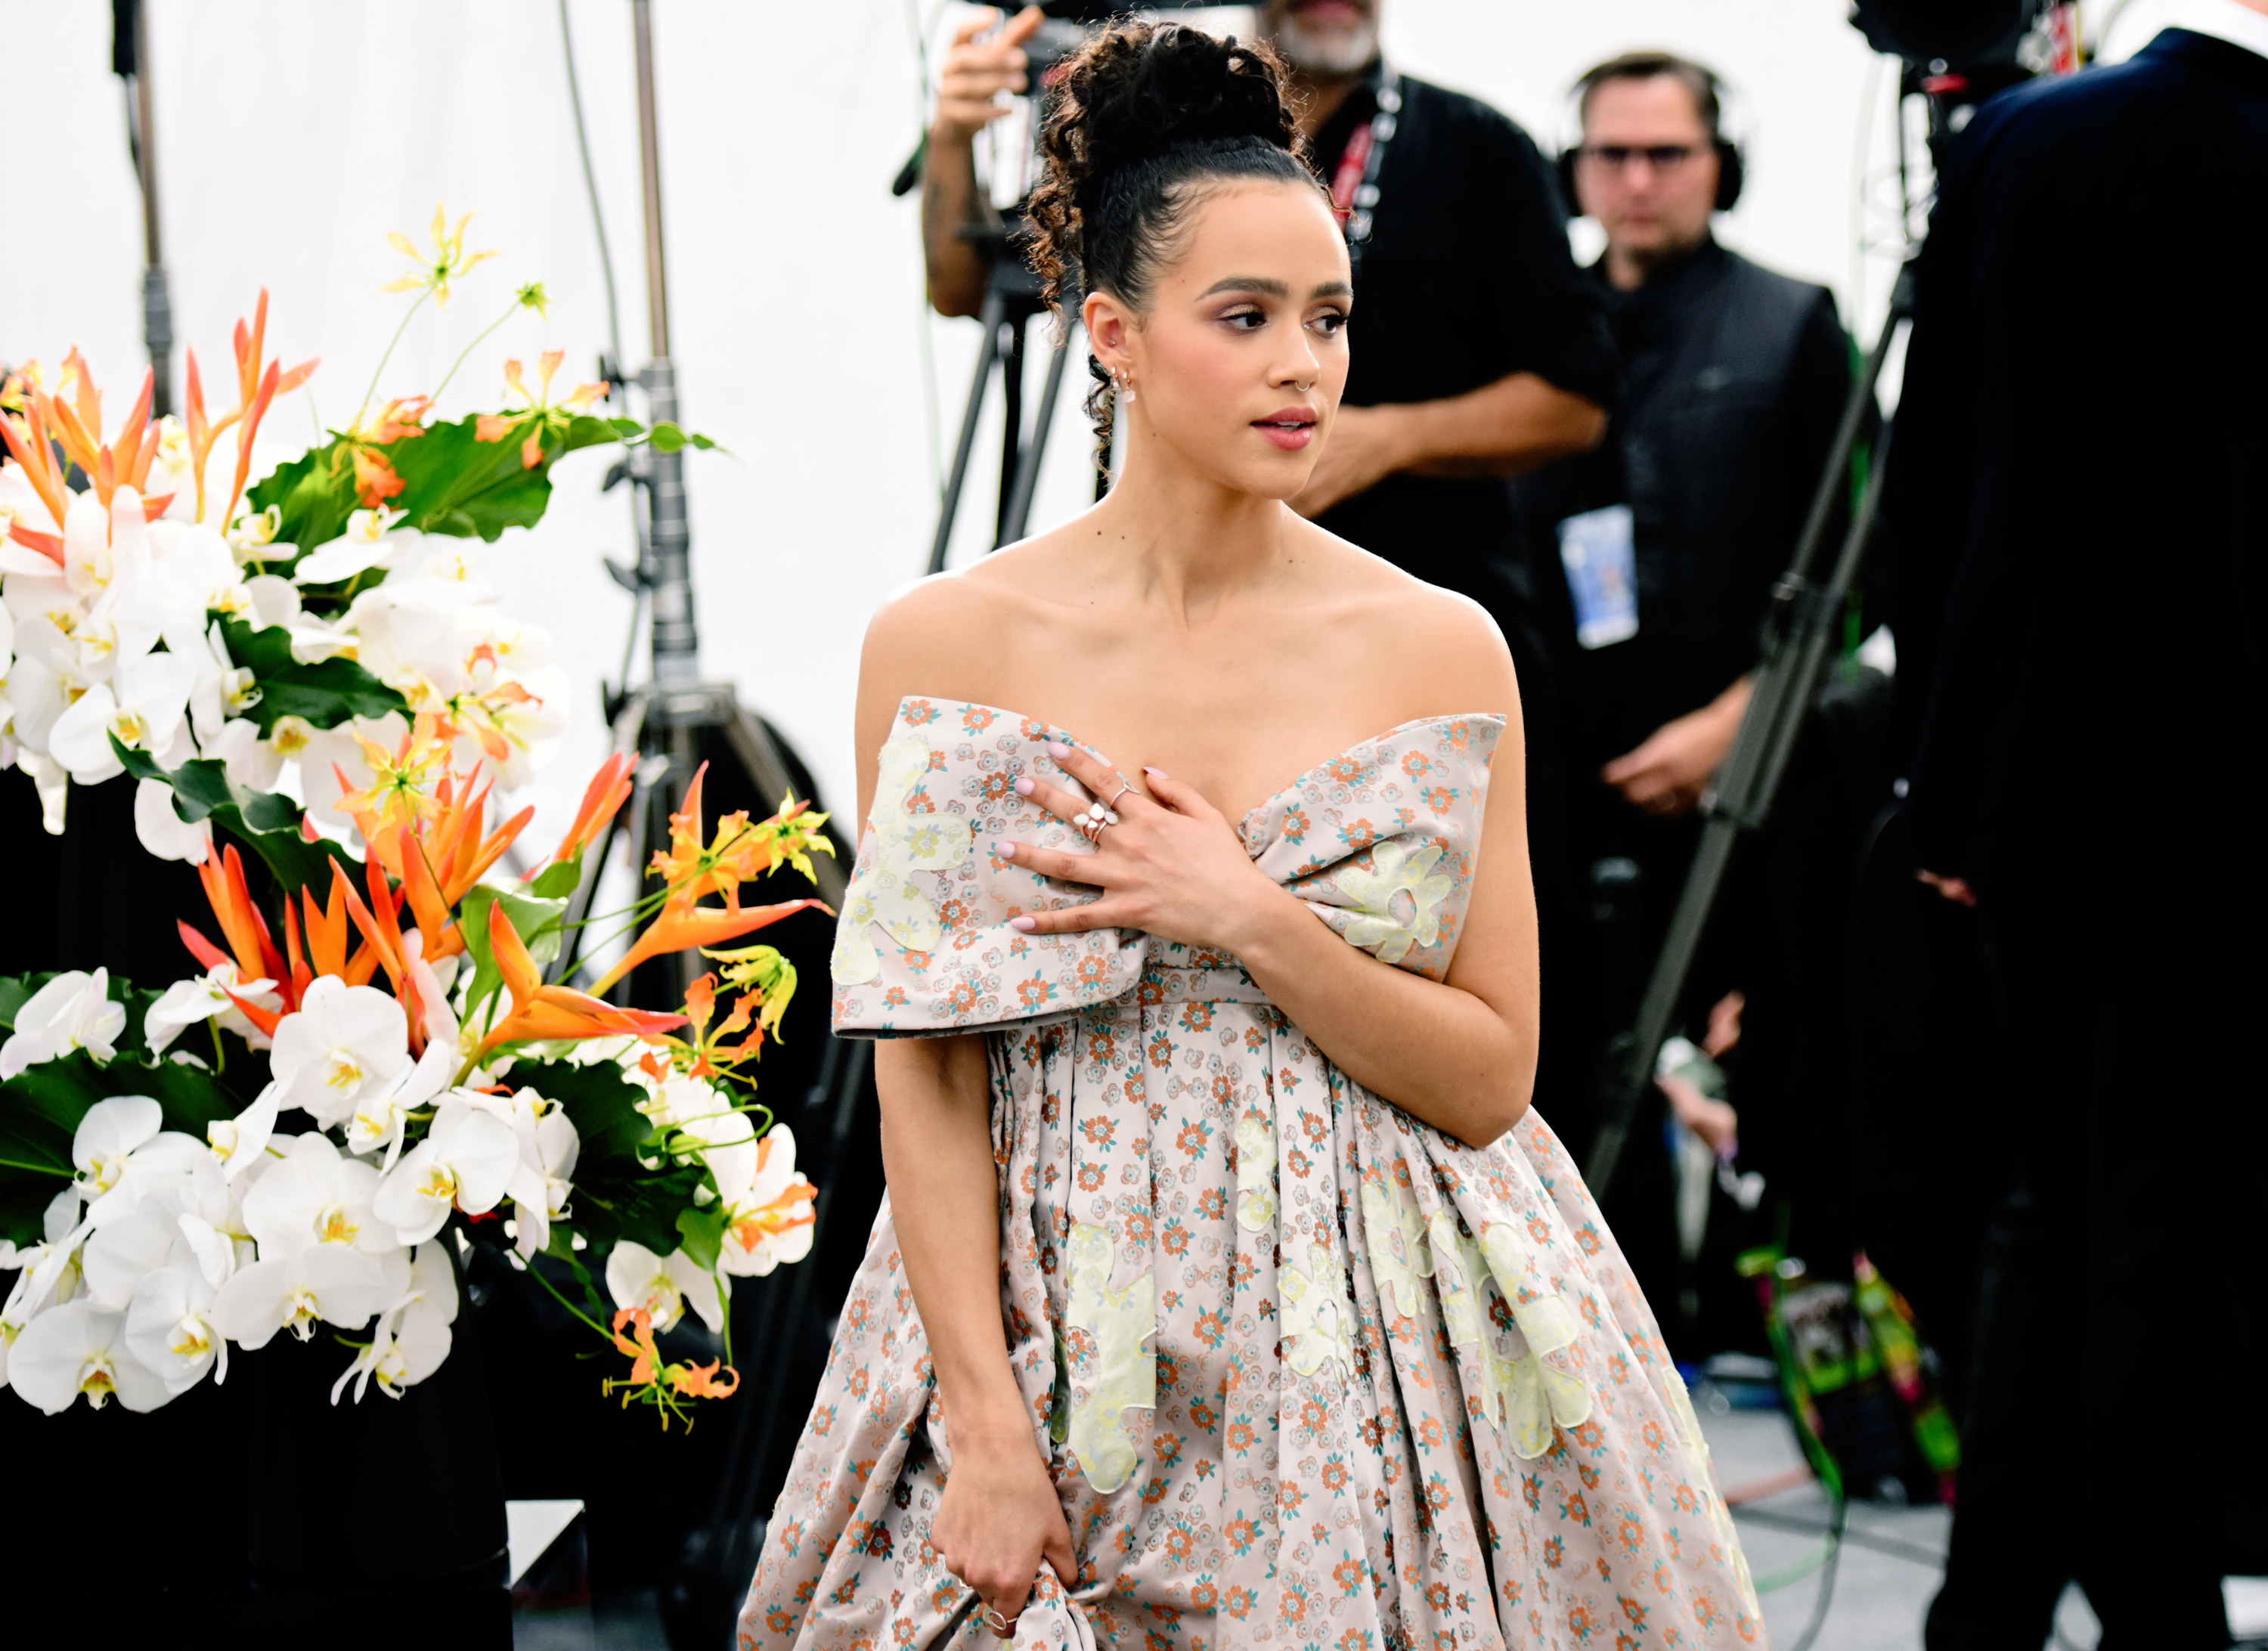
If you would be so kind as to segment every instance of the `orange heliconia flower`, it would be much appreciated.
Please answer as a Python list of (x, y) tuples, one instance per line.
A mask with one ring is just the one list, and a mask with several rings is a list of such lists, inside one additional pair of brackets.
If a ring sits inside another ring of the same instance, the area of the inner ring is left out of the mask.
[(632, 1035), (651, 1043), (684, 1023), (684, 1016), (620, 1008), (588, 993), (542, 983), (541, 972), (512, 925), (502, 902), (490, 906), (490, 938), (492, 953), (512, 1002), (512, 1011), (484, 1040), (471, 1064), (504, 1044), (539, 1039), (578, 1039), (595, 1036)]
[(552, 858), (552, 863), (563, 863), (575, 858), (602, 832), (633, 790), (630, 774), (634, 761), (628, 753), (617, 752), (609, 756), (588, 784), (577, 816)]
[(260, 292), (252, 326), (239, 319), (232, 337), (238, 382), (238, 403), (232, 410), (216, 418), (207, 413), (199, 367), (193, 349), (187, 357), (186, 422), (195, 482), (197, 520), (205, 520), (207, 501), (206, 465), (218, 436), (241, 421), (235, 477), (218, 525), (226, 529), (249, 477), (253, 444), (259, 426), (275, 399), (306, 382), (320, 361), (313, 357), (287, 371), (281, 367), (280, 358), (262, 364), (269, 294), (264, 287)]

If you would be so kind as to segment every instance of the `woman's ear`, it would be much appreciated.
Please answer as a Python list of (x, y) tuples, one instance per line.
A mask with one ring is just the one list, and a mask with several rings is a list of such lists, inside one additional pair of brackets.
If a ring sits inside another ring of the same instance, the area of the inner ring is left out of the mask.
[(1131, 367), (1130, 335), (1134, 329), (1134, 317), (1119, 299), (1108, 292), (1089, 292), (1082, 304), (1082, 319), (1093, 355), (1107, 372), (1116, 375)]

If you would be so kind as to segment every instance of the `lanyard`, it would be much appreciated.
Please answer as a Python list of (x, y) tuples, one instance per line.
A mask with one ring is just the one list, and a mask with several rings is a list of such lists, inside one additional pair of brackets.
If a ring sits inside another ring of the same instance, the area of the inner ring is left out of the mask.
[(1351, 134), (1333, 174), (1331, 198), (1347, 239), (1351, 270), (1359, 275), (1364, 252), (1372, 234), (1380, 193), (1379, 180), (1388, 148), (1397, 129), (1399, 113), (1403, 106), (1402, 78), (1381, 61), (1373, 77), (1376, 110), (1370, 122), (1357, 127)]

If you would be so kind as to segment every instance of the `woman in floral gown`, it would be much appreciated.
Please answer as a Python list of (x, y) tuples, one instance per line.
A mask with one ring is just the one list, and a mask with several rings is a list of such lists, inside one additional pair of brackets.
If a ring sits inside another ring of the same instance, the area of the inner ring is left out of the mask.
[(1289, 507), (1359, 483), (1321, 462), (1346, 373), (1351, 298), (1344, 240), (1304, 163), (1267, 53), (1167, 25), (1118, 24), (1073, 60), (1049, 125), (1034, 257), (1051, 285), (1079, 258), (1101, 418), (1123, 411), (1124, 466), (1108, 499), (1069, 525), (900, 595), (869, 630), (858, 706), (865, 831), (832, 961), (836, 1029), (874, 1037), (890, 1198), (873, 1233), (741, 1618), (742, 1646), (1230, 1647), (1718, 1647), (1762, 1643), (1758, 1608), (1696, 1422), (1651, 1316), (1572, 1163), (1528, 1103), (1538, 994), (1516, 683), (1501, 638), (1480, 611), (1327, 535)]

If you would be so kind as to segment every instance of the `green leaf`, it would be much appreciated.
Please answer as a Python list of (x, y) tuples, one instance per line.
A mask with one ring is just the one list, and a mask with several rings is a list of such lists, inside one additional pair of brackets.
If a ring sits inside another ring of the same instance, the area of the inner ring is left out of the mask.
[(158, 1101), (164, 1127), (205, 1139), (207, 1124), (241, 1113), (247, 1102), (215, 1073), (184, 1063), (122, 1056), (105, 1065), (81, 1050), (54, 1060), (40, 1063), (0, 1085), (0, 1238), (21, 1244), (39, 1241), (44, 1208), (72, 1173), (71, 1142), (87, 1111), (100, 1100), (123, 1095), (144, 1095)]
[(519, 1062), (512, 1069), (513, 1080), (558, 1103), (577, 1130), (580, 1146), (574, 1181), (571, 1226), (601, 1255), (626, 1239), (666, 1257), (681, 1242), (678, 1215), (690, 1205), (707, 1173), (698, 1163), (678, 1165), (663, 1157), (659, 1168), (648, 1168), (639, 1159), (652, 1133), (651, 1122), (636, 1106), (646, 1093), (612, 1063), (580, 1066), (563, 1062)]
[(334, 658), (310, 664), (298, 661), (292, 654), (288, 630), (279, 626), (258, 629), (232, 615), (220, 621), (232, 661), (253, 671), (262, 696), (247, 712), (265, 738), (283, 716), (298, 716), (318, 729), (335, 728), (358, 717), (381, 718), (389, 712), (409, 713), (409, 706), (404, 697), (350, 660)]
[(706, 1271), (715, 1272), (719, 1261), (725, 1229), (724, 1212), (721, 1204), (713, 1204), (704, 1208), (686, 1208), (680, 1211), (675, 1224), (681, 1243), (689, 1259)]
[(12, 1030), (17, 1015), (24, 1003), (59, 971), (0, 977), (0, 1024)]
[(138, 778), (160, 780), (172, 786), (176, 815), (189, 824), (209, 819), (227, 829), (264, 862), (286, 894), (313, 886), (326, 894), (332, 884), (331, 865), (339, 865), (358, 885), (364, 867), (340, 844), (326, 837), (308, 841), (301, 830), (301, 806), (279, 794), (254, 792), (230, 781), (224, 763), (216, 759), (194, 759), (172, 770), (164, 770), (145, 752), (126, 747), (112, 736), (112, 748), (129, 773)]
[(579, 885), (582, 871), (582, 857), (579, 852), (569, 860), (549, 866), (527, 884), (528, 892), (538, 897), (564, 901), (572, 895)]
[(247, 503), (257, 512), (273, 505), (280, 507), (279, 542), (297, 546), (302, 553), (342, 536), (357, 502), (352, 464), (340, 440), (335, 439), (274, 471), (248, 491)]

